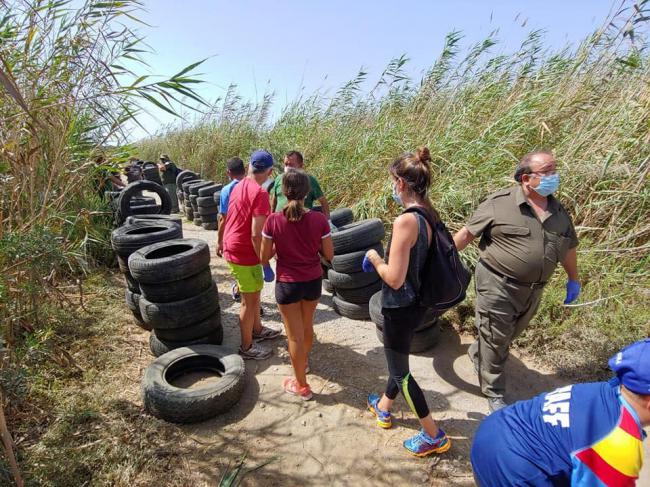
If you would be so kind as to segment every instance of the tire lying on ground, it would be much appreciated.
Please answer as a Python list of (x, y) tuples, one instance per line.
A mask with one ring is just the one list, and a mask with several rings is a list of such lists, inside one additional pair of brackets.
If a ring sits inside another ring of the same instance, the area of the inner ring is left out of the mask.
[(156, 220), (149, 222), (137, 222), (132, 224), (119, 227), (112, 232), (111, 237), (112, 248), (118, 256), (125, 257), (129, 256), (134, 252), (148, 245), (169, 240), (182, 238), (182, 230), (173, 222), (161, 220)]
[(384, 257), (384, 250), (381, 243), (377, 243), (367, 249), (366, 249), (344, 254), (334, 255), (331, 265), (334, 270), (340, 273), (345, 273), (349, 274), (352, 273), (363, 272), (362, 267), (362, 263), (366, 253), (368, 250), (373, 249), (382, 257)]
[[(370, 319), (380, 328), (383, 328), (384, 318), (381, 312), (382, 307), (381, 302), (381, 290), (370, 297), (369, 306)], [(425, 312), (422, 323), (416, 328), (416, 331), (422, 330), (430, 327), (435, 324), (442, 313), (431, 308), (428, 308)]]
[(125, 224), (129, 225), (134, 223), (141, 222), (145, 222), (156, 221), (160, 220), (169, 221), (175, 223), (180, 228), (182, 233), (182, 219), (178, 216), (167, 215), (157, 214), (152, 215), (135, 215), (127, 217)]
[(203, 320), (194, 324), (180, 328), (163, 329), (159, 328), (155, 329), (154, 333), (157, 339), (167, 345), (171, 349), (178, 348), (186, 344), (173, 346), (176, 343), (184, 343), (197, 340), (212, 335), (222, 328), (220, 312), (218, 312)]
[(143, 283), (158, 284), (177, 281), (197, 274), (209, 266), (210, 254), (208, 245), (205, 241), (196, 239), (174, 239), (141, 248), (132, 254), (129, 258), (129, 269), (134, 278), (142, 285)]
[(149, 347), (152, 354), (156, 357), (160, 356), (171, 351), (179, 348), (206, 344), (215, 345), (221, 345), (223, 340), (223, 329), (219, 327), (208, 335), (193, 340), (175, 341), (162, 340), (155, 335), (155, 331), (149, 335)]
[(373, 246), (384, 238), (385, 234), (384, 226), (380, 219), (374, 218), (360, 221), (341, 226), (337, 231), (332, 233), (332, 237), (335, 255), (344, 254), (366, 249)]
[(141, 191), (151, 191), (158, 195), (161, 201), (160, 208), (158, 213), (165, 214), (171, 214), (171, 199), (168, 193), (161, 185), (151, 181), (136, 181), (126, 186), (122, 191), (118, 201), (119, 212), (119, 217), (122, 221), (132, 214), (131, 209), (131, 199), (139, 195)]
[(206, 265), (206, 268), (193, 275), (173, 281), (169, 282), (148, 283), (144, 282), (139, 283), (141, 293), (147, 300), (157, 303), (166, 303), (186, 299), (202, 292), (211, 287), (212, 283), (212, 275), (210, 269)]
[(369, 309), (368, 304), (359, 304), (349, 303), (333, 295), (333, 309), (342, 316), (355, 320), (369, 320)]
[[(438, 343), (441, 332), (441, 328), (438, 320), (436, 318), (435, 322), (426, 328), (418, 330), (414, 333), (410, 348), (410, 353), (414, 354), (423, 352), (433, 347)], [(376, 328), (377, 337), (382, 344), (384, 343), (383, 338), (383, 328), (377, 325)]]
[(353, 289), (335, 288), (336, 296), (341, 299), (349, 303), (362, 304), (368, 304), (371, 297), (379, 291), (381, 290), (382, 284), (381, 280), (380, 280), (367, 286)]
[(330, 214), (330, 220), (335, 227), (340, 227), (352, 223), (354, 218), (352, 210), (348, 208), (340, 208), (333, 210)]
[(379, 276), (376, 271), (367, 273), (363, 272), (354, 273), (350, 274), (340, 273), (332, 269), (328, 269), (328, 279), (331, 285), (336, 289), (356, 289), (368, 286), (380, 280)]
[(154, 303), (141, 296), (139, 302), (140, 313), (145, 323), (157, 329), (163, 329), (180, 328), (194, 324), (204, 320), (220, 310), (216, 286), (214, 283), (208, 289), (192, 297), (181, 300), (165, 303)]
[[(239, 401), (245, 386), (245, 366), (242, 358), (226, 349), (215, 345), (196, 345), (189, 347), (182, 347), (167, 353), (154, 360), (146, 370), (142, 382), (142, 393), (145, 410), (158, 418), (175, 423), (189, 423), (202, 421), (227, 411)], [(191, 388), (183, 388), (172, 385), (181, 376), (195, 371), (212, 372), (220, 379), (216, 382), (209, 381), (200, 386)]]

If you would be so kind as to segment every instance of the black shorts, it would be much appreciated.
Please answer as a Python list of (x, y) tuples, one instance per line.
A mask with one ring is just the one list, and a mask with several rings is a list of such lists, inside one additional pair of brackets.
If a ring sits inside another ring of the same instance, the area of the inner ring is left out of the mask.
[(303, 300), (312, 301), (317, 300), (320, 298), (322, 291), (322, 278), (318, 278), (310, 281), (296, 282), (276, 282), (275, 289), (275, 296), (278, 304), (283, 305), (297, 303)]

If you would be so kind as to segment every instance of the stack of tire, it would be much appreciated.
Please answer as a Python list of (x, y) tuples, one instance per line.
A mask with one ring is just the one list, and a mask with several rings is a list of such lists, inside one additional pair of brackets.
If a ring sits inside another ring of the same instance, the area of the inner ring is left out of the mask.
[[(192, 202), (190, 190), (190, 187), (195, 185), (200, 184), (208, 185), (209, 181), (207, 181), (200, 179), (196, 179), (192, 180), (188, 180), (182, 183), (181, 185), (183, 193), (183, 204), (186, 216), (188, 220), (193, 221), (194, 217), (198, 215), (198, 207), (195, 211), (196, 202), (196, 198), (194, 198), (194, 202)], [(196, 196), (198, 197), (198, 193)]]
[(328, 278), (325, 286), (334, 292), (333, 307), (338, 314), (355, 320), (366, 320), (370, 318), (369, 309), (370, 298), (381, 289), (381, 281), (378, 274), (374, 271), (369, 273), (363, 272), (362, 267), (363, 258), (369, 249), (374, 249), (383, 257), (383, 250), (381, 242), (385, 235), (384, 226), (380, 219), (368, 219), (339, 226), (332, 234), (334, 250), (334, 257), (331, 264), (332, 268), (328, 270)]
[[(171, 199), (166, 191), (161, 185), (151, 181), (144, 181), (140, 180), (129, 184), (123, 190), (119, 192), (119, 196), (114, 201), (115, 220), (118, 225), (123, 224), (127, 217), (134, 215), (153, 214), (164, 214), (169, 215), (171, 212)], [(142, 197), (142, 191), (148, 191), (157, 195), (161, 200), (159, 205), (154, 197)]]
[(143, 179), (145, 180), (154, 182), (162, 186), (162, 182), (161, 178), (160, 173), (157, 166), (154, 162), (148, 161), (143, 164)]
[[(410, 353), (419, 353), (428, 350), (438, 343), (441, 332), (439, 320), (440, 313), (430, 308), (426, 310), (422, 324), (416, 328), (411, 344)], [(381, 290), (371, 297), (369, 304), (370, 319), (375, 323), (377, 336), (382, 344), (383, 342), (383, 332), (384, 318), (381, 312), (382, 305)]]
[(195, 239), (175, 239), (153, 244), (142, 248), (131, 254), (128, 261), (129, 272), (138, 284), (141, 291), (139, 302), (140, 314), (144, 322), (153, 332), (150, 337), (150, 350), (156, 357), (177, 348), (200, 344), (222, 344), (223, 332), (217, 288), (210, 271), (210, 252), (206, 241)]
[(154, 220), (144, 221), (135, 220), (114, 230), (111, 235), (111, 241), (112, 247), (117, 256), (119, 267), (125, 278), (126, 287), (125, 298), (127, 306), (131, 311), (136, 320), (138, 325), (147, 330), (151, 329), (144, 321), (140, 313), (139, 303), (141, 295), (141, 290), (139, 284), (129, 271), (128, 260), (131, 254), (148, 245), (169, 240), (182, 238), (182, 227), (173, 221)]
[(193, 216), (193, 223), (198, 226), (202, 225), (203, 221), (201, 213), (199, 212), (198, 203), (199, 194), (198, 193), (199, 189), (209, 186), (215, 185), (212, 181), (202, 180), (189, 185), (188, 186), (188, 197), (192, 208)]
[(183, 209), (186, 214), (185, 201), (185, 194), (183, 190), (182, 183), (186, 182), (198, 180), (200, 179), (199, 175), (189, 170), (182, 170), (177, 176), (176, 180), (177, 196), (179, 203), (179, 208)]
[(223, 186), (222, 184), (216, 184), (214, 183), (207, 186), (199, 187), (196, 200), (198, 213), (201, 220), (201, 226), (207, 230), (218, 230), (218, 215), (220, 192)]

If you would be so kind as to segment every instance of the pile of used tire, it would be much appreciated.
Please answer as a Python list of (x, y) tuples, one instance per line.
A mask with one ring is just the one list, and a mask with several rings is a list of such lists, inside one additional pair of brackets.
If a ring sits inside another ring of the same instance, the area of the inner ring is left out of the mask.
[[(183, 170), (178, 174), (176, 178), (176, 182), (177, 196), (180, 210), (188, 216), (188, 209), (185, 204), (189, 205), (189, 201), (186, 201), (185, 197), (185, 193), (182, 184), (186, 182), (195, 181), (200, 179), (200, 176), (196, 173), (190, 170)], [(190, 205), (190, 213), (191, 211), (191, 207)]]
[(208, 245), (204, 240), (179, 238), (174, 240), (167, 240), (140, 248), (128, 257), (128, 270), (142, 292), (138, 303), (141, 317), (146, 326), (153, 330), (149, 342), (151, 351), (156, 357), (177, 348), (200, 344), (222, 344), (223, 332), (217, 288), (210, 271), (210, 254)]
[[(419, 353), (427, 350), (436, 345), (439, 339), (441, 332), (439, 317), (442, 314), (430, 308), (426, 310), (422, 324), (416, 328), (411, 344), (410, 353)], [(370, 318), (376, 326), (376, 333), (381, 343), (383, 343), (383, 332), (384, 318), (381, 312), (382, 304), (381, 291), (379, 291), (370, 298), (369, 306)]]
[(374, 271), (369, 273), (363, 272), (362, 267), (363, 258), (369, 249), (374, 249), (383, 257), (383, 248), (381, 242), (385, 235), (383, 223), (378, 219), (370, 219), (336, 225), (334, 218), (332, 222), (336, 228), (332, 234), (334, 253), (330, 268), (327, 272), (327, 280), (323, 281), (324, 288), (333, 294), (333, 308), (339, 315), (358, 320), (366, 320), (370, 318), (369, 305), (370, 298), (381, 289), (381, 281), (378, 274)]
[(158, 166), (154, 162), (148, 161), (143, 164), (143, 179), (149, 181), (154, 182), (162, 186), (162, 182)]
[(141, 297), (141, 290), (139, 284), (129, 271), (128, 260), (131, 254), (148, 245), (169, 240), (182, 238), (182, 228), (180, 222), (168, 221), (160, 219), (150, 219), (153, 215), (146, 215), (147, 219), (139, 220), (137, 216), (132, 216), (130, 221), (114, 230), (111, 235), (111, 245), (116, 254), (120, 271), (124, 274), (126, 286), (125, 296), (126, 304), (133, 314), (138, 325), (147, 330), (152, 329), (143, 319), (140, 312), (139, 302)]
[(196, 199), (198, 214), (201, 220), (201, 226), (207, 230), (218, 230), (218, 214), (220, 193), (223, 186), (222, 184), (213, 183), (210, 185), (199, 187), (197, 193), (198, 197)]
[[(116, 194), (112, 192), (108, 195), (111, 207), (114, 212), (114, 218), (117, 225), (122, 225), (128, 217), (133, 215), (160, 214), (169, 215), (171, 212), (171, 199), (166, 191), (161, 185), (151, 181), (141, 181), (132, 182)], [(144, 190), (156, 194), (160, 200), (159, 204), (154, 197), (146, 197), (141, 195)]]

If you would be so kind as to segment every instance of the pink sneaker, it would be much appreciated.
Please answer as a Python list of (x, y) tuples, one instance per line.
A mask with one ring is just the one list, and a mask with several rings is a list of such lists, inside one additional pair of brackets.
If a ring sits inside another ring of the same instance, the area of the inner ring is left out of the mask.
[(312, 392), (309, 385), (301, 388), (295, 378), (288, 377), (284, 379), (282, 384), (284, 391), (290, 394), (298, 396), (305, 401), (312, 399)]

